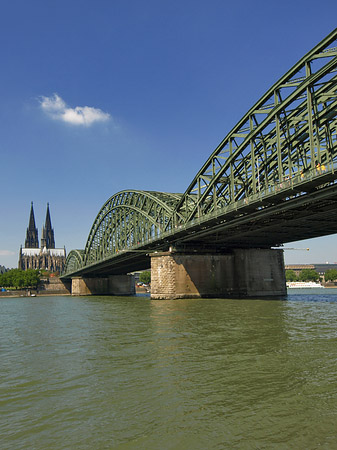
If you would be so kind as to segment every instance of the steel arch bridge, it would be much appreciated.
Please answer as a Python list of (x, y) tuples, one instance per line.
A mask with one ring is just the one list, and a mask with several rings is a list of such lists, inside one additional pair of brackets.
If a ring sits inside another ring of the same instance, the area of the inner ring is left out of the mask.
[(167, 229), (182, 194), (178, 194), (144, 191), (129, 190), (120, 192), (112, 196), (103, 206), (99, 212), (91, 228), (86, 245), (85, 250), (74, 250), (69, 253), (66, 263), (65, 273), (72, 272), (84, 266), (89, 266), (103, 260), (112, 255), (117, 255), (129, 248), (139, 247), (159, 238)]
[(145, 252), (167, 249), (169, 245), (212, 246), (221, 250), (233, 247), (269, 247), (292, 241), (330, 234), (337, 233), (337, 28), (321, 42), (309, 52), (269, 89), (266, 93), (243, 117), (213, 152), (183, 194), (176, 194), (130, 190), (117, 193), (103, 205), (93, 224), (84, 251), (72, 250), (68, 256), (64, 275), (113, 271), (121, 273), (126, 270), (134, 270), (145, 264)]

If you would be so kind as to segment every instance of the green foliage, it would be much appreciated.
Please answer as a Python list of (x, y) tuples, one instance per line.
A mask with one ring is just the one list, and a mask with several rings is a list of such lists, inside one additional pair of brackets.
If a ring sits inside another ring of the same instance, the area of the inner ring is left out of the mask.
[(140, 273), (139, 277), (139, 281), (145, 284), (149, 284), (151, 281), (151, 272), (149, 271), (145, 271), (141, 273)]
[(298, 279), (298, 278), (293, 270), (286, 270), (286, 281), (292, 282), (293, 281), (297, 281)]
[(303, 269), (300, 274), (299, 279), (302, 281), (315, 281), (319, 280), (319, 275), (315, 270), (311, 269)]
[(325, 280), (328, 281), (333, 281), (337, 280), (337, 270), (335, 269), (330, 269), (325, 272)]
[(12, 287), (17, 289), (26, 288), (36, 288), (40, 280), (39, 270), (28, 269), (26, 272), (20, 269), (13, 269), (0, 275), (0, 286), (8, 288)]

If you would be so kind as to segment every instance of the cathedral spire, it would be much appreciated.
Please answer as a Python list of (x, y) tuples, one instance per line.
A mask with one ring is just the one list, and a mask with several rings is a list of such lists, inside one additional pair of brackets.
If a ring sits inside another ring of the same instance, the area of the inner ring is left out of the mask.
[(34, 215), (33, 202), (31, 202), (31, 208), (30, 213), (29, 224), (26, 233), (25, 248), (39, 248), (38, 233), (38, 231), (35, 224), (35, 219)]
[(47, 208), (45, 224), (42, 229), (41, 248), (47, 247), (45, 248), (47, 249), (55, 249), (54, 231), (52, 228), (50, 214), (49, 207), (49, 203), (47, 203)]
[(49, 203), (47, 203), (47, 210), (46, 215), (45, 226), (46, 230), (50, 230), (52, 229), (51, 222), (49, 207)]

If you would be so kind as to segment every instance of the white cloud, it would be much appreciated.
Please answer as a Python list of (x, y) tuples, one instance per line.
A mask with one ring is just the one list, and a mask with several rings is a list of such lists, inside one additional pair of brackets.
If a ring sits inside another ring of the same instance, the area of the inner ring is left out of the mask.
[(80, 106), (73, 108), (68, 107), (65, 102), (58, 94), (54, 93), (51, 97), (40, 96), (40, 106), (44, 112), (54, 119), (62, 121), (72, 125), (78, 125), (89, 126), (96, 122), (106, 122), (111, 118), (110, 114), (104, 112), (100, 109), (87, 106), (82, 107)]
[(0, 256), (11, 256), (16, 254), (12, 251), (6, 250), (0, 250)]

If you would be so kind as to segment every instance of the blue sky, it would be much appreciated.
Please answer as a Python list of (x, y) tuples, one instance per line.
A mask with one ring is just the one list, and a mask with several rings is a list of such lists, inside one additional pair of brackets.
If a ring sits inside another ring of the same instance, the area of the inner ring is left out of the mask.
[[(132, 189), (184, 192), (196, 173), (218, 144), (245, 113), (293, 64), (337, 26), (337, 5), (335, 1), (263, 1), (175, 0), (128, 0), (57, 0), (11, 0), (0, 5), (1, 68), (0, 73), (0, 148), (1, 162), (0, 264), (9, 267), (17, 267), (19, 246), (24, 243), (30, 208), (30, 201), (34, 202), (35, 216), (40, 238), (48, 201), (57, 247), (84, 248), (90, 228), (103, 203), (119, 190)], [(285, 252), (286, 262), (337, 262), (337, 235), (285, 246), (299, 248), (309, 247), (310, 251), (289, 250)]]

